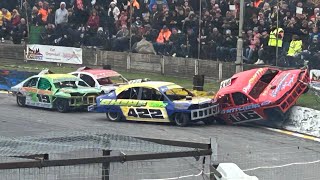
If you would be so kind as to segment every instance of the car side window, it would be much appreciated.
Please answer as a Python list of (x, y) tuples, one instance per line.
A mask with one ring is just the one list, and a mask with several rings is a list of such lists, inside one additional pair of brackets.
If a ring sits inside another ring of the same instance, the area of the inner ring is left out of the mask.
[(23, 87), (36, 87), (38, 79), (38, 77), (34, 78), (32, 78), (26, 82), (24, 83)]
[(232, 97), (235, 104), (236, 105), (241, 105), (245, 104), (250, 103), (250, 101), (248, 97), (242, 93), (238, 92), (234, 93), (232, 93)]
[(51, 86), (50, 82), (46, 79), (44, 78), (40, 78), (38, 85), (38, 89), (43, 90), (51, 90)]
[[(90, 86), (93, 87), (95, 87), (95, 83), (94, 79), (90, 76), (85, 74), (80, 74), (80, 78), (84, 81)], [(86, 86), (83, 82), (79, 82), (79, 85), (82, 86)]]
[(117, 99), (138, 99), (139, 88), (130, 88), (128, 89), (127, 89), (121, 92), (117, 97)]
[(157, 90), (152, 88), (142, 88), (141, 99), (142, 100), (147, 100), (158, 101), (162, 101), (164, 100), (164, 96)]

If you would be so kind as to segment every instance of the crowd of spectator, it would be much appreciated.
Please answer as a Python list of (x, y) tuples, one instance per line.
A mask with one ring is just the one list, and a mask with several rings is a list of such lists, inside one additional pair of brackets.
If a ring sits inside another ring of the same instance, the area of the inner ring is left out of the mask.
[[(17, 0), (8, 1), (0, 0), (0, 25), (1, 29), (0, 34), (1, 41), (12, 38), (13, 42), (19, 43), (30, 34), (28, 27), (44, 27), (40, 35), (42, 44), (49, 45), (70, 46), (77, 47), (86, 46), (99, 47), (106, 50), (119, 51), (129, 51), (183, 57), (202, 58), (223, 61), (236, 61), (239, 20), (239, 0), (109, 0), (25, 0), (21, 2)], [(318, 29), (320, 24), (320, 5), (317, 1), (297, 0), (286, 0), (282, 1), (268, 0), (257, 0), (249, 1), (245, 0), (244, 25), (242, 34), (244, 51), (243, 55), (246, 63), (265, 64), (275, 64), (275, 53), (279, 53), (280, 59), (288, 60), (290, 65), (297, 59), (320, 59), (320, 34)]]

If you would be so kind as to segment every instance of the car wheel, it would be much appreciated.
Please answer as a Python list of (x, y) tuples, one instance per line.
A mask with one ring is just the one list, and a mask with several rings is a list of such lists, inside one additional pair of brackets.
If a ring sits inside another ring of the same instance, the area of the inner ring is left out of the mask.
[(21, 107), (25, 106), (26, 101), (26, 97), (25, 97), (20, 94), (18, 94), (16, 99), (17, 101), (18, 106), (22, 106)]
[(66, 99), (57, 99), (55, 105), (56, 108), (58, 112), (64, 113), (69, 111), (70, 107), (69, 105), (69, 101)]
[(179, 126), (184, 127), (188, 125), (190, 121), (190, 116), (188, 114), (182, 113), (177, 113), (174, 118), (174, 121), (177, 126)]
[(112, 121), (121, 121), (122, 119), (122, 115), (120, 113), (112, 112), (107, 112), (106, 114), (107, 120)]

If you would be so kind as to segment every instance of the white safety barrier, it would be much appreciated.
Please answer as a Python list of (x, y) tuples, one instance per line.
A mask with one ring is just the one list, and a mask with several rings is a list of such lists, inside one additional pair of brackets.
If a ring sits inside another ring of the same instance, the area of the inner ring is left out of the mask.
[(257, 180), (259, 179), (255, 176), (250, 176), (244, 173), (236, 164), (232, 163), (220, 163), (217, 169), (217, 171), (223, 176), (220, 178), (215, 176), (216, 179), (219, 180)]
[(293, 131), (313, 136), (320, 137), (320, 111), (308, 108), (296, 106), (293, 106), (288, 113), (288, 116), (285, 121), (283, 125), (283, 128), (290, 131)]

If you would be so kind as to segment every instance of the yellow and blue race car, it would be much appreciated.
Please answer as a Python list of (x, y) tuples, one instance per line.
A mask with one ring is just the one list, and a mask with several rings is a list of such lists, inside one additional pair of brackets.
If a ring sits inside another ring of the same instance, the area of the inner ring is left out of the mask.
[(122, 86), (111, 92), (97, 97), (96, 100), (96, 105), (88, 106), (88, 111), (95, 112), (106, 113), (107, 120), (114, 121), (139, 121), (162, 122), (173, 122), (179, 126), (187, 126), (190, 122), (202, 121), (207, 124), (208, 124), (214, 121), (214, 117), (219, 113), (219, 107), (211, 98), (196, 97), (190, 92), (184, 88), (176, 84), (170, 82), (152, 81), (146, 81), (148, 82), (135, 83)]

